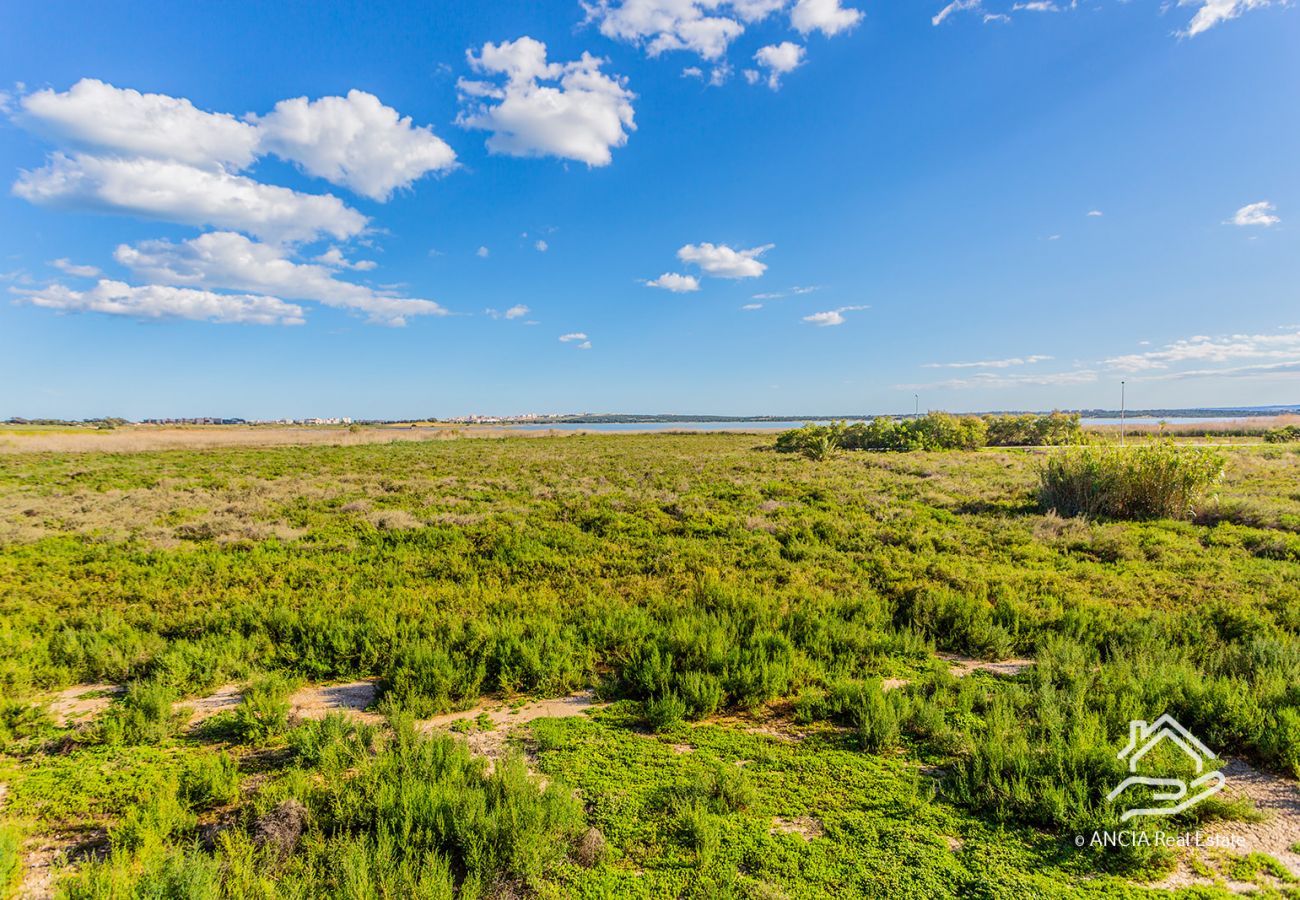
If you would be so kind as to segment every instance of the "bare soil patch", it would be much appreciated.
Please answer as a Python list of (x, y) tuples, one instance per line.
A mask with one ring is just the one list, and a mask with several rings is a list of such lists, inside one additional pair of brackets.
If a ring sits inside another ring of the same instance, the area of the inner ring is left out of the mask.
[(794, 834), (800, 836), (806, 841), (810, 841), (825, 834), (825, 829), (822, 821), (810, 816), (803, 816), (792, 818), (787, 818), (778, 816), (773, 818), (769, 833), (776, 834)]
[(502, 703), (484, 704), (466, 711), (447, 714), (420, 722), (421, 727), (430, 731), (450, 728), (454, 723), (464, 720), (474, 720), (485, 713), (493, 729), (471, 731), (465, 737), (471, 751), (495, 761), (504, 755), (509, 734), (520, 726), (541, 718), (565, 718), (604, 708), (607, 704), (597, 701), (593, 692), (588, 690), (565, 697), (528, 703), (514, 708)]
[(88, 722), (109, 706), (114, 695), (124, 692), (123, 686), (103, 683), (77, 685), (58, 692), (47, 703), (47, 709), (54, 723), (61, 728)]

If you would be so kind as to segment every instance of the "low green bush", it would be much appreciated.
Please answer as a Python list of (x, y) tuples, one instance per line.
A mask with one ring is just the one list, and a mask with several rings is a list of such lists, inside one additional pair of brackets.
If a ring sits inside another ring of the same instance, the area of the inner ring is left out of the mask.
[(869, 422), (816, 424), (811, 423), (779, 434), (774, 448), (779, 452), (798, 453), (815, 460), (825, 460), (841, 450), (864, 450), (901, 452), (924, 450), (968, 450), (988, 446), (1036, 446), (1081, 443), (1083, 436), (1079, 415), (1056, 413), (1045, 415), (955, 415), (939, 412), (930, 412), (923, 416), (908, 418), (877, 417)]
[(255, 680), (246, 687), (240, 704), (234, 711), (233, 730), (244, 742), (255, 743), (264, 741), (287, 731), (290, 706), (288, 698), (296, 685), (281, 675), (272, 673)]
[(239, 797), (239, 779), (238, 765), (233, 757), (226, 753), (208, 753), (188, 758), (180, 771), (179, 784), (179, 796), (192, 809), (203, 809), (230, 804)]
[(1288, 425), (1268, 430), (1263, 436), (1264, 441), (1271, 443), (1281, 443), (1300, 442), (1300, 425)]
[(101, 741), (112, 744), (158, 744), (174, 733), (179, 722), (173, 706), (177, 698), (175, 690), (169, 685), (153, 680), (132, 682), (121, 699), (112, 704), (101, 719), (98, 728)]

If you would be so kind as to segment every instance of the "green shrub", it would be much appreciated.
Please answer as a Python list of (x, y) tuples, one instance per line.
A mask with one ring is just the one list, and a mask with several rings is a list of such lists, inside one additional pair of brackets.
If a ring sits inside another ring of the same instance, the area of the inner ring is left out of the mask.
[(851, 713), (852, 720), (860, 745), (869, 752), (878, 753), (897, 745), (899, 737), (899, 717), (895, 707), (881, 689), (880, 683), (876, 681), (866, 685)]
[(21, 857), (22, 833), (16, 824), (0, 821), (0, 896), (9, 896), (9, 891), (17, 882), (22, 868)]
[(239, 797), (239, 780), (238, 766), (234, 758), (224, 752), (189, 757), (180, 771), (179, 786), (179, 795), (187, 805), (194, 809), (206, 809), (211, 807), (228, 805)]
[(1168, 440), (1130, 447), (1092, 445), (1059, 451), (1051, 455), (1040, 470), (1039, 502), (1043, 509), (1065, 516), (1103, 517), (1121, 519), (1190, 518), (1204, 495), (1221, 477), (1225, 460), (1220, 454), (1204, 448), (1179, 446)]
[(668, 730), (682, 722), (688, 711), (686, 704), (672, 691), (647, 700), (644, 705), (645, 718), (653, 730), (658, 731)]
[(1288, 425), (1268, 430), (1263, 436), (1264, 441), (1271, 443), (1287, 443), (1300, 441), (1300, 425)]
[(264, 676), (249, 684), (244, 691), (241, 703), (234, 711), (233, 729), (243, 741), (253, 743), (261, 742), (287, 731), (290, 706), (288, 699), (296, 685), (275, 672)]
[(158, 744), (171, 735), (178, 725), (178, 718), (173, 711), (173, 705), (177, 698), (173, 688), (161, 682), (151, 680), (131, 682), (121, 699), (112, 704), (102, 717), (99, 727), (100, 738), (107, 744)]

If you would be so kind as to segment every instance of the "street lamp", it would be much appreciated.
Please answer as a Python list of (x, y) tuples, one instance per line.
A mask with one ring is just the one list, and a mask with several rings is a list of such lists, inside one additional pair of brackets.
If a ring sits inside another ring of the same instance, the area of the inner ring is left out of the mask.
[(1125, 423), (1126, 401), (1126, 382), (1121, 380), (1121, 414), (1120, 418), (1121, 430), (1121, 446), (1125, 445)]

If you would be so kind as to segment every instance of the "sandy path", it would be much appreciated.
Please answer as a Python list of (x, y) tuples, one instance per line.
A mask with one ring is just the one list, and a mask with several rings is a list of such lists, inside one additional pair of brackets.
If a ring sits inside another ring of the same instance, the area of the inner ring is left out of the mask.
[[(1234, 881), (1222, 875), (1217, 859), (1230, 852), (1236, 855), (1263, 853), (1277, 859), (1293, 876), (1300, 877), (1300, 856), (1293, 848), (1300, 844), (1300, 785), (1294, 780), (1258, 770), (1241, 760), (1231, 758), (1222, 769), (1226, 780), (1224, 791), (1226, 797), (1248, 797), (1265, 817), (1262, 822), (1218, 822), (1202, 830), (1202, 835), (1214, 838), (1233, 839), (1234, 850), (1190, 849), (1182, 857), (1175, 871), (1153, 887), (1173, 889), (1214, 884), (1213, 879), (1197, 874), (1191, 864), (1194, 859), (1221, 875), (1225, 887), (1237, 894), (1259, 890), (1259, 885)], [(1276, 879), (1264, 875), (1263, 881), (1276, 887)]]
[(542, 718), (561, 718), (582, 715), (588, 711), (603, 708), (609, 704), (596, 701), (594, 692), (587, 690), (566, 697), (532, 702), (513, 708), (501, 703), (486, 703), (469, 710), (443, 715), (418, 723), (423, 730), (430, 731), (449, 729), (455, 722), (475, 719), (481, 714), (486, 714), (493, 726), (492, 730), (475, 730), (464, 735), (471, 751), (495, 761), (504, 755), (509, 734), (520, 726)]

